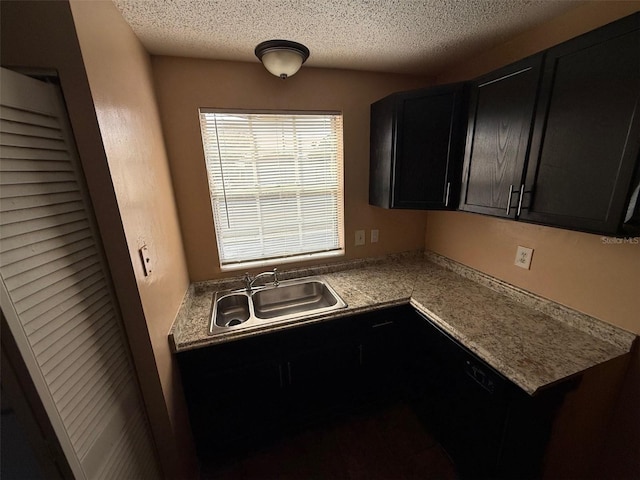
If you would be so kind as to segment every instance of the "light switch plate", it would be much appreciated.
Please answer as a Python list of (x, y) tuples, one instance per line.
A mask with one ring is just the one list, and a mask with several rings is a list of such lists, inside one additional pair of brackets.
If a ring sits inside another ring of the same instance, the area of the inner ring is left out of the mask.
[(142, 264), (145, 277), (150, 275), (152, 271), (152, 262), (149, 250), (147, 246), (143, 245), (139, 250), (139, 252)]
[(379, 230), (377, 229), (372, 229), (370, 233), (370, 242), (373, 243), (377, 243), (379, 239)]
[(533, 249), (528, 247), (518, 246), (515, 260), (514, 264), (519, 267), (526, 269), (530, 269), (531, 259), (532, 259)]
[(355, 231), (355, 246), (360, 246), (365, 244), (365, 230), (359, 230)]

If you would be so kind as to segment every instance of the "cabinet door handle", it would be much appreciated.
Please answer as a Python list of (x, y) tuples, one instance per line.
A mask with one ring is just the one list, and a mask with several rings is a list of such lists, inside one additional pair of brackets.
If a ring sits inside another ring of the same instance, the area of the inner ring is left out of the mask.
[(513, 191), (513, 185), (510, 185), (509, 190), (508, 197), (508, 201), (506, 209), (506, 215), (508, 216), (510, 213), (511, 206), (511, 202)]
[(377, 328), (385, 326), (391, 325), (395, 322), (393, 321), (385, 321), (387, 322), (376, 323), (378, 324), (373, 324), (371, 328)]
[(446, 192), (445, 199), (445, 207), (448, 207), (449, 203), (450, 191), (451, 182), (447, 182)]
[(291, 362), (289, 361), (287, 362), (287, 366), (289, 385), (293, 384), (292, 383), (292, 375)]
[(523, 199), (525, 185), (523, 184), (522, 184), (520, 189), (518, 205), (517, 209), (517, 213), (516, 217), (519, 217), (521, 213), (521, 211)]
[(490, 393), (493, 394), (495, 390), (495, 385), (492, 379), (479, 367), (467, 360), (465, 363), (465, 371), (468, 376), (472, 379), (480, 386), (486, 390)]

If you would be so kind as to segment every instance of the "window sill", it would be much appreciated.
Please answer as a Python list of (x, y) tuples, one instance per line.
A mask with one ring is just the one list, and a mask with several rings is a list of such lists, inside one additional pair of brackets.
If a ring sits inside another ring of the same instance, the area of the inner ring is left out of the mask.
[(222, 272), (227, 272), (272, 266), (278, 266), (280, 265), (326, 258), (342, 257), (345, 253), (344, 249), (343, 249), (326, 252), (297, 255), (296, 256), (284, 257), (266, 260), (261, 260), (237, 263), (226, 265), (221, 265), (220, 268)]

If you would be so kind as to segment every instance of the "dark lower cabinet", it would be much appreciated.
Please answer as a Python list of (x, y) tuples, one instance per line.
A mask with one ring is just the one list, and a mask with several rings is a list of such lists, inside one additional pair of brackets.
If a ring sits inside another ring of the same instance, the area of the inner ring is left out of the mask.
[(387, 398), (399, 390), (403, 354), (401, 326), (412, 310), (407, 307), (360, 315), (276, 332), (179, 353), (178, 358), (198, 454), (203, 459), (225, 455), (259, 442), (272, 439), (311, 422), (350, 410), (364, 402)]
[(405, 363), (406, 359), (404, 355), (405, 341), (405, 332), (407, 319), (412, 313), (409, 309), (397, 311), (395, 315), (381, 314), (372, 314), (362, 322), (358, 341), (360, 357), (361, 372), (365, 383), (374, 389), (390, 391), (394, 390), (401, 386)]
[(253, 337), (242, 342), (226, 343), (212, 347), (192, 350), (177, 354), (198, 457), (205, 458), (228, 454), (251, 437), (258, 439), (279, 428), (285, 378), (277, 353), (272, 347), (271, 342)]
[(546, 446), (548, 442), (553, 418), (563, 399), (568, 384), (532, 397), (504, 377), (422, 315), (416, 313), (416, 321), (411, 324), (411, 376), (415, 394), (413, 402), (416, 410), (429, 429), (452, 457), (461, 478), (539, 478)]
[(228, 457), (247, 448), (270, 441), (303, 427), (374, 403), (409, 402), (428, 429), (452, 457), (461, 478), (538, 478), (554, 414), (564, 395), (563, 388), (554, 388), (541, 395), (529, 396), (409, 306), (404, 306), (300, 327), (179, 353), (178, 358), (198, 454), (203, 461)]

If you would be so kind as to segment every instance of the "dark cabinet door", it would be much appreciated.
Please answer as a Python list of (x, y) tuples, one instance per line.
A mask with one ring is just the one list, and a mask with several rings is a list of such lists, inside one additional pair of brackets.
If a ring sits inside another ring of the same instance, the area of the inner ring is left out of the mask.
[(286, 363), (287, 378), (289, 382), (287, 396), (287, 411), (289, 416), (304, 419), (333, 412), (349, 406), (357, 398), (358, 376), (358, 348), (353, 339), (346, 338), (342, 340), (334, 339), (330, 343), (307, 350), (298, 350), (291, 353)]
[(275, 345), (279, 353), (285, 380), (285, 398), (282, 405), (286, 413), (286, 422), (305, 421), (342, 408), (354, 399), (358, 384), (359, 366), (359, 352), (355, 332), (355, 324), (349, 318), (327, 321), (281, 332), (274, 336)]
[(370, 204), (387, 208), (437, 209), (456, 208), (459, 189), (460, 167), (462, 159), (464, 138), (464, 125), (462, 111), (464, 91), (462, 83), (391, 95), (373, 104), (371, 110), (370, 179)]
[(509, 382), (485, 363), (467, 351), (427, 319), (416, 313), (411, 335), (414, 376), (419, 393), (417, 410), (438, 440), (452, 457), (462, 478), (493, 478), (497, 476), (501, 442), (507, 411)]
[(278, 426), (281, 413), (285, 379), (282, 366), (269, 347), (269, 339), (251, 339), (246, 341), (236, 342), (178, 353), (178, 359), (194, 437), (198, 453), (202, 459), (224, 454), (234, 450), (239, 445), (246, 444), (249, 438), (270, 434)]
[(550, 49), (546, 55), (529, 165), (527, 170), (523, 208), (520, 218), (534, 222), (599, 233), (617, 233), (627, 211), (633, 189), (632, 180), (640, 149), (640, 14), (635, 14)]
[(407, 324), (411, 322), (414, 314), (411, 307), (399, 307), (372, 313), (362, 319), (359, 328), (359, 341), (361, 373), (363, 392), (370, 398), (378, 398), (383, 400), (396, 397), (404, 392), (407, 386), (406, 369), (407, 361), (405, 335)]
[(537, 90), (539, 81), (542, 56), (537, 55), (515, 63), (479, 78), (472, 83), (463, 173), (460, 210), (512, 218), (516, 217), (519, 197), (532, 127), (532, 123)]

